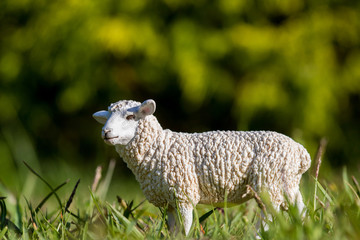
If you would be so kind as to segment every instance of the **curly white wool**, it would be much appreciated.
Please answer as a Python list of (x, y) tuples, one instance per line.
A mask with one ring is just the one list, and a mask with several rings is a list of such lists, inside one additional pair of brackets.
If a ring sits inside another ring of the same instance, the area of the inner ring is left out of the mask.
[(224, 202), (225, 192), (229, 203), (240, 203), (249, 198), (246, 185), (250, 185), (256, 192), (264, 188), (268, 189), (271, 198), (275, 206), (285, 206), (284, 191), (293, 202), (298, 191), (298, 187), (301, 176), (310, 166), (310, 157), (303, 147), (286, 136), (273, 132), (247, 132), (219, 131), (193, 134), (172, 132), (168, 130), (163, 130), (154, 116), (149, 116), (140, 121), (135, 138), (126, 146), (116, 145), (116, 149), (135, 175), (137, 180), (141, 185), (144, 194), (150, 202), (157, 206), (174, 205), (176, 196), (179, 203), (188, 205), (200, 203), (208, 204)]
[[(253, 193), (248, 191), (247, 185), (251, 186), (257, 193), (266, 189), (275, 208), (287, 208), (287, 198), (292, 203), (297, 203), (302, 211), (303, 205), (302, 199), (299, 189), (299, 183), (302, 175), (310, 167), (311, 159), (305, 148), (288, 137), (275, 132), (261, 131), (246, 132), (242, 131), (217, 131), (201, 133), (180, 133), (162, 129), (155, 116), (151, 114), (138, 119), (134, 137), (125, 145), (115, 144), (116, 150), (132, 171), (140, 184), (144, 194), (148, 200), (156, 206), (169, 206), (175, 209), (177, 201), (180, 207), (180, 212), (185, 211), (184, 215), (191, 215), (191, 220), (189, 216), (185, 216), (185, 223), (190, 221), (190, 226), (185, 226), (185, 232), (188, 233), (192, 220), (192, 214), (188, 213), (199, 203), (208, 204), (223, 203), (226, 195), (228, 203), (238, 204), (253, 198)], [(141, 103), (130, 101), (120, 101), (109, 106), (109, 111), (128, 111)]]

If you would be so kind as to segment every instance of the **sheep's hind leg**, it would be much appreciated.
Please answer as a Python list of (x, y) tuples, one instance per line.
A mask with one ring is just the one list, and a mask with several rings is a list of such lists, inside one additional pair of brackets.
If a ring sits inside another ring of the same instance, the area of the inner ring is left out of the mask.
[(298, 211), (298, 212), (300, 215), (302, 219), (303, 220), (304, 220), (306, 213), (306, 207), (303, 201), (302, 195), (301, 194), (299, 189), (296, 195), (296, 204)]
[[(261, 229), (261, 225), (265, 233), (266, 232), (269, 230), (269, 224), (268, 226), (267, 221), (272, 223), (273, 219), (272, 215), (268, 213), (266, 215), (265, 212), (261, 207), (261, 216), (256, 225), (256, 239), (262, 239), (260, 235)], [(276, 212), (279, 212), (280, 208), (281, 207), (277, 206), (273, 205), (274, 209)]]

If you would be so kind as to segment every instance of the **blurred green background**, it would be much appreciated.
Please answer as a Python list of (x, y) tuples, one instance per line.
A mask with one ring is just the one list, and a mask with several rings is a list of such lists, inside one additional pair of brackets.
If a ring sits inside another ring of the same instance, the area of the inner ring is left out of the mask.
[[(124, 99), (145, 100), (152, 97), (157, 103), (157, 116), (163, 127), (178, 131), (197, 132), (212, 130), (271, 130), (283, 133), (302, 143), (314, 157), (319, 140), (325, 136), (328, 140), (325, 162), (329, 169), (347, 165), (352, 171), (360, 171), (360, 1), (327, 0), (259, 1), (231, 0), (205, 1), (168, 0), (156, 1), (134, 0), (65, 0), (61, 1), (31, 0), (1, 0), (0, 7), (0, 186), (15, 192), (25, 192), (30, 189), (29, 172), (21, 161), (25, 161), (58, 184), (68, 178), (89, 177), (85, 185), (90, 185), (97, 164), (106, 166), (111, 158), (119, 159), (113, 147), (106, 146), (100, 138), (101, 126), (90, 117), (95, 111), (106, 109), (109, 103)], [(118, 161), (114, 177), (133, 180), (133, 176), (122, 161)]]

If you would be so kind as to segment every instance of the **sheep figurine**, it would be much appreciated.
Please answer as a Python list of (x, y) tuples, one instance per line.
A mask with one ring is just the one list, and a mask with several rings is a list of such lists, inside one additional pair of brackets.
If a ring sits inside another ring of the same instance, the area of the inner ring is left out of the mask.
[(193, 219), (193, 208), (198, 204), (222, 204), (226, 200), (228, 204), (239, 204), (255, 197), (256, 193), (266, 190), (268, 192), (271, 202), (276, 210), (287, 209), (287, 203), (296, 204), (301, 214), (304, 204), (299, 189), (299, 185), (302, 174), (307, 171), (311, 163), (310, 156), (304, 147), (287, 136), (275, 132), (265, 131), (215, 131), (200, 133), (181, 133), (163, 129), (154, 115), (156, 105), (154, 100), (147, 100), (142, 103), (130, 100), (122, 100), (110, 105), (107, 111), (96, 112), (93, 116), (97, 121), (104, 125), (102, 129), (102, 137), (105, 143), (115, 146), (116, 150), (132, 171), (140, 184), (143, 192), (148, 201), (159, 207), (168, 206), (168, 218), (169, 228), (173, 229), (175, 225), (177, 206), (182, 218), (185, 234), (189, 233)]

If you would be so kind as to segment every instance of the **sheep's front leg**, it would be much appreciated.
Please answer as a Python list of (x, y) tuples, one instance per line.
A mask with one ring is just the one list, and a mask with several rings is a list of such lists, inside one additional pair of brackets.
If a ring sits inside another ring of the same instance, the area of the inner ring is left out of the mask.
[[(183, 224), (184, 230), (187, 236), (191, 228), (193, 217), (193, 209), (192, 207), (188, 207), (182, 206), (183, 207), (179, 207), (179, 213), (180, 213)], [(175, 208), (171, 207), (169, 207), (168, 212), (168, 227), (170, 232), (175, 232), (176, 234), (179, 230), (180, 224), (177, 217), (177, 211)]]
[(189, 231), (190, 231), (193, 219), (193, 208), (191, 207), (186, 206), (181, 206), (179, 209), (183, 222), (185, 233), (185, 235), (188, 235)]

